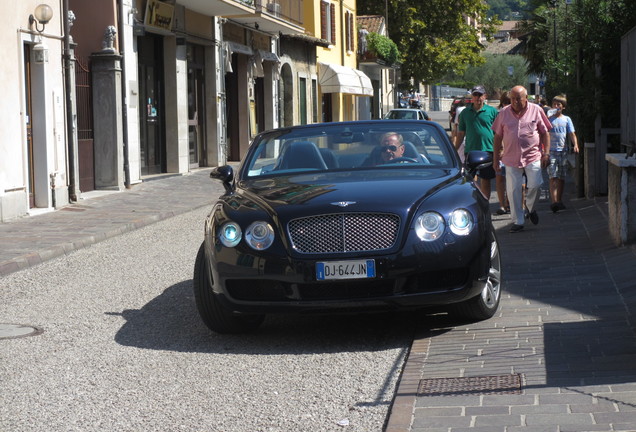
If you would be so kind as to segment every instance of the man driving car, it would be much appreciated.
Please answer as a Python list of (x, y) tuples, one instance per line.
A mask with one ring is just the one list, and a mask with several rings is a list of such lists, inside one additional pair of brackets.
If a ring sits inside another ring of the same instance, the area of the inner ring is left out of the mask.
[(380, 142), (381, 150), (381, 158), (385, 163), (391, 160), (403, 157), (404, 152), (404, 148), (403, 139), (402, 135), (395, 132), (386, 132), (382, 137)]

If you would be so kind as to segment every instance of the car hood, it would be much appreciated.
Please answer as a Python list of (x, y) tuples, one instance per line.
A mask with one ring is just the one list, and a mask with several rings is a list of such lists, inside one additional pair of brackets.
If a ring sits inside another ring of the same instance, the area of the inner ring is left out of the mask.
[(308, 174), (239, 181), (233, 198), (238, 200), (241, 206), (258, 207), (269, 213), (283, 219), (344, 211), (349, 212), (388, 212), (400, 214), (406, 213), (424, 199), (443, 187), (454, 182), (465, 183), (458, 170), (439, 169), (413, 170), (409, 169), (392, 169), (357, 172), (333, 172), (322, 174)]

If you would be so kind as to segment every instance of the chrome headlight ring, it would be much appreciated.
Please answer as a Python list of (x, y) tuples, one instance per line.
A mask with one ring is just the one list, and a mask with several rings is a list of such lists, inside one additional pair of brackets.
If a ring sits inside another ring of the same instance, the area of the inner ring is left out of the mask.
[[(434, 241), (442, 236), (446, 227), (446, 223), (442, 215), (433, 211), (428, 211), (423, 213), (415, 219), (414, 226), (416, 234), (420, 240), (429, 242)], [(448, 224), (452, 233), (458, 236), (466, 236), (472, 231), (475, 225), (472, 213), (465, 209), (460, 208), (453, 211), (450, 215)]]
[(257, 221), (250, 224), (243, 234), (239, 224), (230, 220), (222, 225), (218, 233), (219, 240), (225, 247), (236, 247), (244, 237), (246, 242), (253, 250), (265, 250), (271, 246), (275, 237), (273, 228), (269, 223), (262, 221)]
[(269, 223), (262, 221), (255, 221), (245, 230), (245, 239), (247, 244), (252, 248), (256, 250), (264, 250), (270, 247), (274, 240), (274, 231), (272, 227)]
[(219, 231), (218, 236), (219, 240), (224, 246), (229, 247), (233, 247), (237, 246), (240, 242), (242, 238), (242, 231), (239, 225), (235, 222), (230, 221), (222, 225)]
[(423, 241), (433, 241), (439, 238), (443, 234), (445, 227), (445, 223), (443, 218), (439, 213), (430, 211), (422, 214), (416, 218), (414, 226), (417, 236)]
[(465, 236), (469, 234), (472, 230), (474, 226), (474, 219), (472, 213), (465, 209), (460, 208), (453, 211), (450, 216), (449, 222), (449, 226), (452, 232), (456, 235), (461, 236)]

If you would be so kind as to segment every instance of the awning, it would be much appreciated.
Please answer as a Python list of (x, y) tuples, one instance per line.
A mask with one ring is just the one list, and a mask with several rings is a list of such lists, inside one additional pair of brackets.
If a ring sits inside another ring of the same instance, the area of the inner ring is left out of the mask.
[(235, 53), (251, 56), (253, 55), (253, 51), (250, 47), (237, 43), (230, 41), (225, 41), (225, 51), (224, 55), (225, 59), (225, 67), (226, 73), (232, 73), (233, 71), (231, 63), (232, 63), (232, 54)]
[(263, 62), (268, 61), (274, 63), (272, 71), (274, 80), (279, 80), (280, 60), (276, 53), (266, 51), (258, 49), (254, 50), (254, 55), (250, 57), (251, 67), (252, 76), (257, 77), (264, 77), (265, 75)]
[(319, 63), (319, 83), (321, 87), (322, 93), (343, 93), (364, 96), (373, 96), (373, 88), (370, 80), (367, 75), (360, 71), (349, 67), (335, 64)]
[(228, 48), (232, 51), (230, 52), (235, 53), (247, 55), (253, 55), (253, 51), (252, 48), (242, 44), (230, 41), (226, 41)]
[(280, 60), (276, 53), (271, 52), (263, 50), (258, 50), (259, 53), (262, 60), (263, 61), (280, 62)]

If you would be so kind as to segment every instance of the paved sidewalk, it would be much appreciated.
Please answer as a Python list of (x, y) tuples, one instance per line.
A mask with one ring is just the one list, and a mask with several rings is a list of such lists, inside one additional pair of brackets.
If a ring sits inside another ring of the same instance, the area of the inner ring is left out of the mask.
[(571, 200), (566, 211), (553, 215), (546, 200), (539, 204), (539, 226), (527, 222), (524, 232), (509, 234), (510, 216), (493, 216), (502, 254), (504, 288), (500, 313), (489, 321), (466, 324), (438, 316), (425, 318), (420, 322), (389, 417), (386, 432), (535, 431), (547, 432), (582, 431), (636, 431), (636, 339), (634, 333), (634, 318), (636, 311), (636, 249), (632, 247), (614, 247), (609, 237), (606, 214), (607, 202), (601, 200)]
[(223, 191), (222, 183), (209, 178), (210, 167), (193, 171), (186, 175), (164, 176), (134, 185), (130, 189), (119, 192), (90, 192), (82, 195), (95, 198), (80, 199), (78, 202), (55, 211), (23, 218), (0, 224), (0, 277), (98, 242), (202, 206), (211, 205)]

